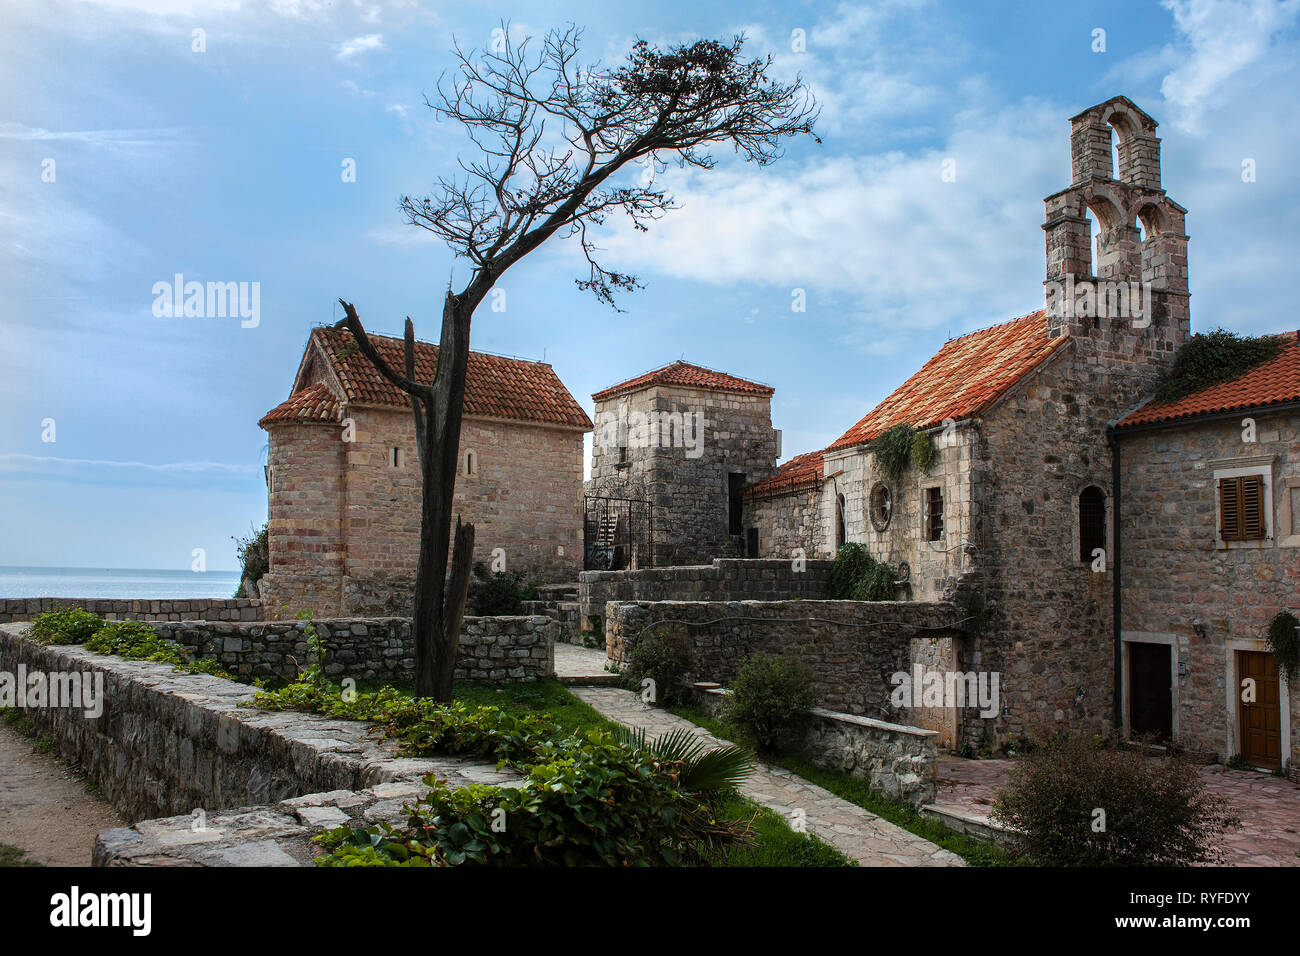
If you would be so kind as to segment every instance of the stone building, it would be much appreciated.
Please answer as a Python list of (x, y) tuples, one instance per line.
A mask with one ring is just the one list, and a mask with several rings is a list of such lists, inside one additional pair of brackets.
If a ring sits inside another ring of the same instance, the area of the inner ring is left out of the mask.
[[(268, 618), (310, 607), (316, 616), (409, 614), (419, 539), (421, 478), (409, 397), (383, 378), (345, 331), (319, 327), (311, 333), (288, 399), (260, 419), (269, 436), (268, 488), (270, 569), (259, 584)], [(582, 566), (581, 509), (584, 433), (592, 428), (590, 420), (548, 364), (470, 352), (455, 499), (458, 513), (476, 526), (475, 560), (504, 559), (505, 568), (544, 582), (572, 580)], [(421, 342), (416, 345), (416, 378), (429, 382), (436, 369), (438, 346)], [(395, 369), (403, 366), (401, 339), (371, 336), (378, 350)]]
[[(1124, 418), (1114, 431), (1119, 462), (1120, 549), (1118, 553), (1123, 696), (1126, 723), (1133, 731), (1176, 736), (1190, 748), (1272, 770), (1289, 763), (1292, 777), (1300, 780), (1300, 686), (1279, 679), (1277, 662), (1263, 641), (1273, 617), (1283, 610), (1300, 611), (1300, 344), (1297, 332), (1288, 332), (1279, 356), (1231, 381), (1218, 384), (1171, 404), (1150, 403)], [(1246, 679), (1254, 679), (1254, 694), (1244, 694)]]
[[(631, 502), (607, 507), (593, 503), (588, 536), (597, 539), (603, 519), (610, 523), (609, 535), (620, 536), (618, 521), (640, 522), (636, 501), (649, 503), (650, 533), (633, 533), (614, 562), (621, 567), (704, 564), (716, 557), (745, 556), (744, 493), (749, 484), (765, 478), (774, 470), (781, 436), (771, 425), (770, 402), (772, 387), (680, 361), (594, 393), (595, 423), (589, 501)], [(648, 540), (653, 540), (651, 555), (645, 555)]]
[[(1107, 428), (1148, 395), (1190, 333), (1184, 212), (1162, 189), (1156, 122), (1125, 97), (1114, 97), (1071, 118), (1072, 183), (1046, 199), (1045, 309), (947, 342), (922, 368), (828, 448), (785, 464), (749, 493), (762, 555), (776, 557), (802, 547), (810, 557), (830, 557), (846, 540), (864, 543), (876, 558), (901, 568), (899, 595), (921, 600), (955, 600), (968, 610), (964, 668), (1001, 673), (1001, 715), (987, 720), (967, 716), (964, 736), (996, 744), (1066, 720), (1080, 728), (1107, 728), (1113, 709), (1110, 516), (1114, 491)], [(870, 449), (870, 441), (899, 423), (911, 425), (932, 435), (938, 458), (928, 473), (910, 466), (899, 480), (890, 480)], [(1093, 255), (1088, 214), (1095, 217), (1099, 234)]]

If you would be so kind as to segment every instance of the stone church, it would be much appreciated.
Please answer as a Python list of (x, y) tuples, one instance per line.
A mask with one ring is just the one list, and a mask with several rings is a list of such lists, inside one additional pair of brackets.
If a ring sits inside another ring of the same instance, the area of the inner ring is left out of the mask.
[[(1282, 680), (1262, 638), (1274, 613), (1300, 605), (1300, 364), (1296, 338), (1275, 362), (1167, 408), (1150, 401), (1156, 384), (1190, 334), (1186, 212), (1163, 189), (1156, 121), (1120, 95), (1071, 118), (1071, 184), (1045, 199), (1045, 309), (948, 341), (923, 367), (826, 449), (795, 457), (748, 490), (745, 521), (765, 557), (831, 557), (843, 542), (863, 542), (875, 557), (900, 568), (899, 597), (956, 601), (967, 614), (964, 668), (1002, 674), (1002, 712), (994, 719), (965, 718), (964, 737), (996, 744), (1057, 723), (1103, 731), (1117, 712), (1127, 730), (1179, 738), (1195, 749), (1267, 768), (1300, 767), (1300, 694)], [(933, 468), (890, 480), (868, 447), (873, 437), (902, 422), (932, 433), (939, 456)], [(1250, 705), (1238, 700), (1242, 677), (1256, 678), (1262, 691)], [(1243, 416), (1255, 423), (1250, 444), (1242, 444)], [(1089, 214), (1099, 227), (1094, 250)]]
[[(309, 607), (317, 617), (408, 614), (419, 546), (420, 473), (409, 397), (386, 381), (362, 354), (346, 331), (318, 327), (311, 333), (288, 399), (260, 419), (269, 436), (268, 486), (270, 569), (259, 585), (267, 615), (284, 616)], [(582, 523), (583, 439), (592, 422), (548, 364), (470, 352), (455, 499), (457, 511), (476, 526), (475, 559), (491, 563), (498, 556), (508, 569), (537, 582), (572, 581), (582, 566)], [(416, 345), (416, 377), (429, 382), (436, 369), (438, 346), (421, 342)], [(404, 364), (401, 339), (371, 335), (378, 350), (396, 368)]]

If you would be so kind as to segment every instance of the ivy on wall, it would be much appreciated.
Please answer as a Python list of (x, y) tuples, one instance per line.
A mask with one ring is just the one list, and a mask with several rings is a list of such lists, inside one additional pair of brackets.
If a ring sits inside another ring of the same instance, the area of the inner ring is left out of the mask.
[(1279, 669), (1284, 672), (1288, 683), (1292, 683), (1300, 674), (1300, 630), (1300, 620), (1287, 610), (1283, 610), (1272, 619), (1266, 641), (1266, 645), (1276, 658)]
[(938, 458), (938, 451), (931, 436), (909, 424), (903, 423), (889, 428), (871, 441), (868, 446), (881, 469), (893, 482), (899, 480), (910, 465), (928, 475)]
[(1158, 386), (1155, 397), (1157, 401), (1166, 403), (1175, 401), (1218, 383), (1235, 379), (1251, 369), (1276, 357), (1283, 345), (1283, 339), (1276, 337), (1246, 338), (1219, 328), (1210, 332), (1193, 335), (1177, 352), (1171, 367)]

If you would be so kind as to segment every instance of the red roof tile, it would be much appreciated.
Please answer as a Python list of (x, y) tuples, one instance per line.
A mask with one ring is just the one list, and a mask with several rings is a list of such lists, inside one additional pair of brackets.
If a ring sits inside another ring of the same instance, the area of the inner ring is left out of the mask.
[[(565, 387), (549, 364), (510, 358), (471, 351), (469, 356), (464, 407), (464, 415), (520, 420), (588, 429), (592, 428), (591, 420)], [(382, 377), (378, 370), (361, 352), (350, 332), (341, 329), (319, 328), (313, 331), (312, 338), (323, 349), (344, 389), (346, 402), (407, 407), (410, 401), (405, 393)], [(436, 371), (438, 346), (417, 340), (415, 347), (415, 373), (418, 381), (431, 382)], [(400, 373), (404, 368), (404, 345), (402, 339), (371, 334), (370, 338), (383, 358)]]
[(262, 427), (271, 422), (339, 422), (342, 405), (326, 385), (321, 382), (309, 386), (293, 394), (285, 401), (267, 413), (257, 424)]
[(830, 451), (864, 444), (895, 425), (907, 423), (921, 429), (938, 425), (946, 419), (961, 420), (985, 410), (1015, 384), (1063, 346), (1069, 337), (1047, 338), (1045, 314), (1041, 311), (949, 341), (918, 371), (826, 450)]
[(750, 496), (779, 495), (788, 494), (800, 488), (820, 483), (823, 472), (823, 451), (819, 450), (797, 456), (782, 464), (773, 475), (755, 484), (750, 490)]
[(739, 392), (770, 396), (775, 392), (773, 387), (749, 381), (724, 373), (682, 361), (678, 361), (651, 371), (593, 394), (593, 399), (599, 401), (620, 394), (655, 385), (673, 385), (723, 391)]
[(1285, 346), (1275, 358), (1229, 381), (1218, 383), (1171, 403), (1150, 402), (1122, 420), (1117, 427), (1121, 428), (1141, 424), (1169, 422), (1211, 414), (1258, 408), (1300, 400), (1300, 332), (1282, 333)]

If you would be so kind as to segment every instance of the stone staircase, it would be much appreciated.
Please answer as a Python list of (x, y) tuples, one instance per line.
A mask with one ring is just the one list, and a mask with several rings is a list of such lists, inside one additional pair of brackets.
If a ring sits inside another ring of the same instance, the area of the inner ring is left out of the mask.
[(580, 643), (581, 620), (578, 597), (578, 583), (542, 585), (537, 588), (539, 596), (537, 600), (523, 602), (523, 613), (545, 615), (557, 621), (561, 627), (560, 640), (569, 643)]

